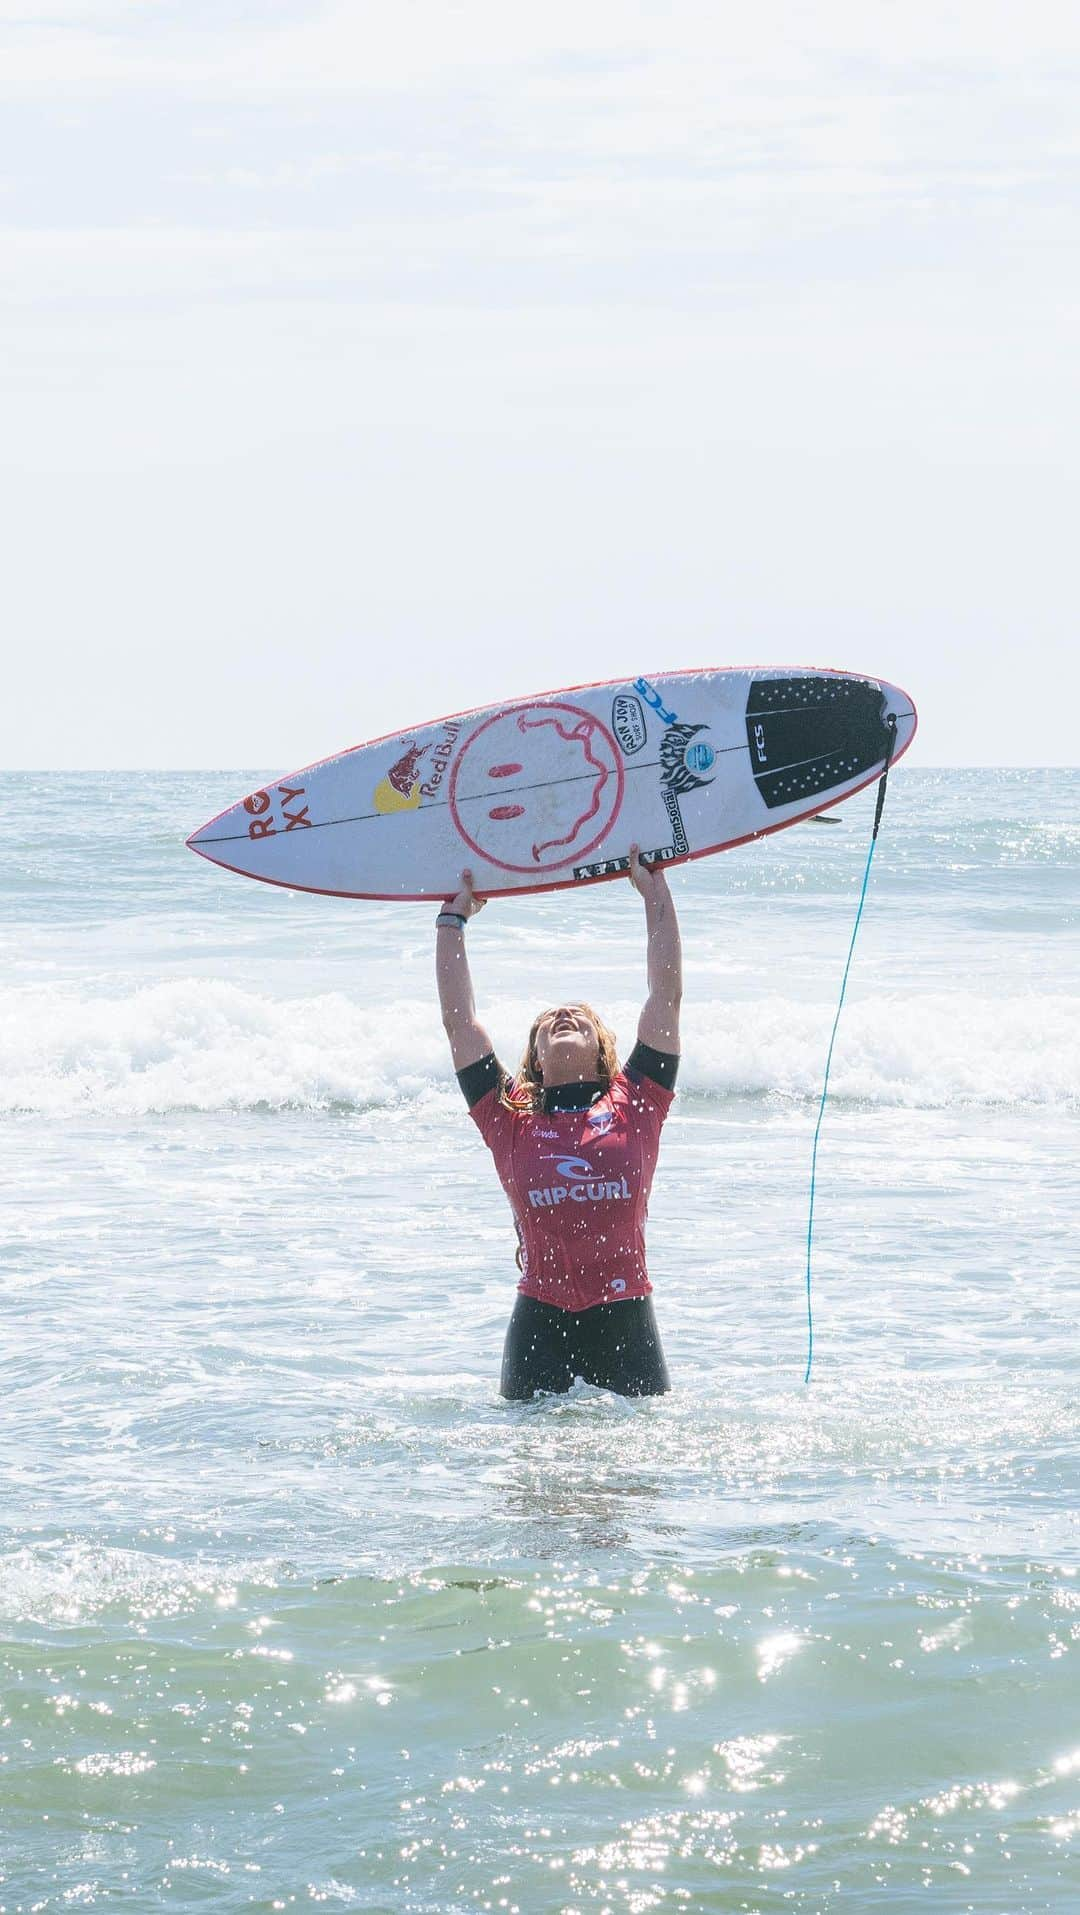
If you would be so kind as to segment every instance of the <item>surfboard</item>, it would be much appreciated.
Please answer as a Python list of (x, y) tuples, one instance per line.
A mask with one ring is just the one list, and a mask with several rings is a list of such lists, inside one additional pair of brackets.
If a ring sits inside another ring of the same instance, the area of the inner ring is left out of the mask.
[(457, 889), (462, 868), (472, 868), (477, 893), (490, 896), (559, 889), (613, 879), (627, 872), (630, 846), (637, 842), (647, 863), (676, 864), (716, 853), (822, 813), (872, 782), (910, 746), (918, 720), (911, 697), (890, 683), (856, 674), (815, 668), (716, 668), (613, 680), (539, 694), (438, 719), (361, 744), (270, 782), (227, 807), (187, 838), (191, 850), (232, 872), (290, 889), (369, 899), (444, 899)]

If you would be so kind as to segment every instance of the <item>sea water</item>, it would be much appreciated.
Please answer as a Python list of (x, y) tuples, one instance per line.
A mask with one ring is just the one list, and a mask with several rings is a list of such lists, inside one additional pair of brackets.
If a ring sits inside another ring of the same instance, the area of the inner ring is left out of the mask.
[[(579, 1384), (568, 1397), (506, 1406), (495, 1387), (516, 1274), (506, 1202), (452, 1078), (432, 985), (433, 908), (339, 901), (259, 887), (192, 857), (182, 838), (262, 773), (22, 774), (2, 780), (3, 1484), (0, 1578), (0, 1910), (349, 1908), (398, 1915), (640, 1915), (653, 1910), (1059, 1911), (1080, 1907), (1080, 1533), (1077, 1520), (1080, 999), (1080, 775), (1062, 771), (945, 772), (896, 768), (835, 1054), (817, 1172), (815, 1371), (805, 1388), (804, 1261), (810, 1149), (828, 1037), (869, 841), (872, 793), (835, 815), (671, 874), (687, 952), (683, 1063), (651, 1205), (650, 1257), (673, 1394), (625, 1401)], [(585, 996), (632, 1046), (644, 984), (642, 905), (626, 882), (488, 907), (468, 932), (479, 1010), (508, 1064), (538, 1007)]]

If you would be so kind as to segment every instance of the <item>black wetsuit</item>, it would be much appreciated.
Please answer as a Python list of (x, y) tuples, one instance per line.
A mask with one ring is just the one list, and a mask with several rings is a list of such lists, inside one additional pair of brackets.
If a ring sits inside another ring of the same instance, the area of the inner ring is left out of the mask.
[[(579, 1310), (563, 1309), (528, 1295), (518, 1294), (504, 1344), (500, 1389), (505, 1399), (528, 1400), (539, 1391), (566, 1393), (576, 1378), (625, 1396), (659, 1395), (671, 1388), (650, 1296), (632, 1297)], [(679, 1058), (638, 1042), (626, 1064), (627, 1075), (648, 1077), (668, 1091), (674, 1088)], [(470, 1108), (503, 1080), (506, 1074), (492, 1052), (456, 1075)], [(587, 1109), (604, 1093), (602, 1084), (595, 1082), (554, 1087), (543, 1093), (543, 1110)]]

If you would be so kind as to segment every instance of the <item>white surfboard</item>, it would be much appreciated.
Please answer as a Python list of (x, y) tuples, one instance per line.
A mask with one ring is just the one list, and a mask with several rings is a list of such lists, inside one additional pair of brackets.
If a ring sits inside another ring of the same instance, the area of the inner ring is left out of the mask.
[(892, 685), (854, 674), (808, 668), (721, 668), (619, 680), (545, 693), (423, 724), (359, 746), (273, 781), (222, 811), (188, 838), (190, 848), (218, 865), (264, 882), (337, 896), (410, 899), (443, 898), (454, 892), (467, 865), (481, 895), (502, 895), (603, 881), (626, 873), (630, 844), (637, 843), (646, 862), (674, 864), (720, 851), (812, 816), (866, 786), (908, 749), (918, 723), (911, 697)]

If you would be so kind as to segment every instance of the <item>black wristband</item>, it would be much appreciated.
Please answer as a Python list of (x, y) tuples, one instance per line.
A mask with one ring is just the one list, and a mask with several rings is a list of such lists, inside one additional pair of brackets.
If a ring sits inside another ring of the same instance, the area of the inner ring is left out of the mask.
[(464, 931), (467, 921), (466, 917), (462, 914), (449, 911), (444, 911), (439, 913), (436, 919), (436, 928), (455, 928)]

